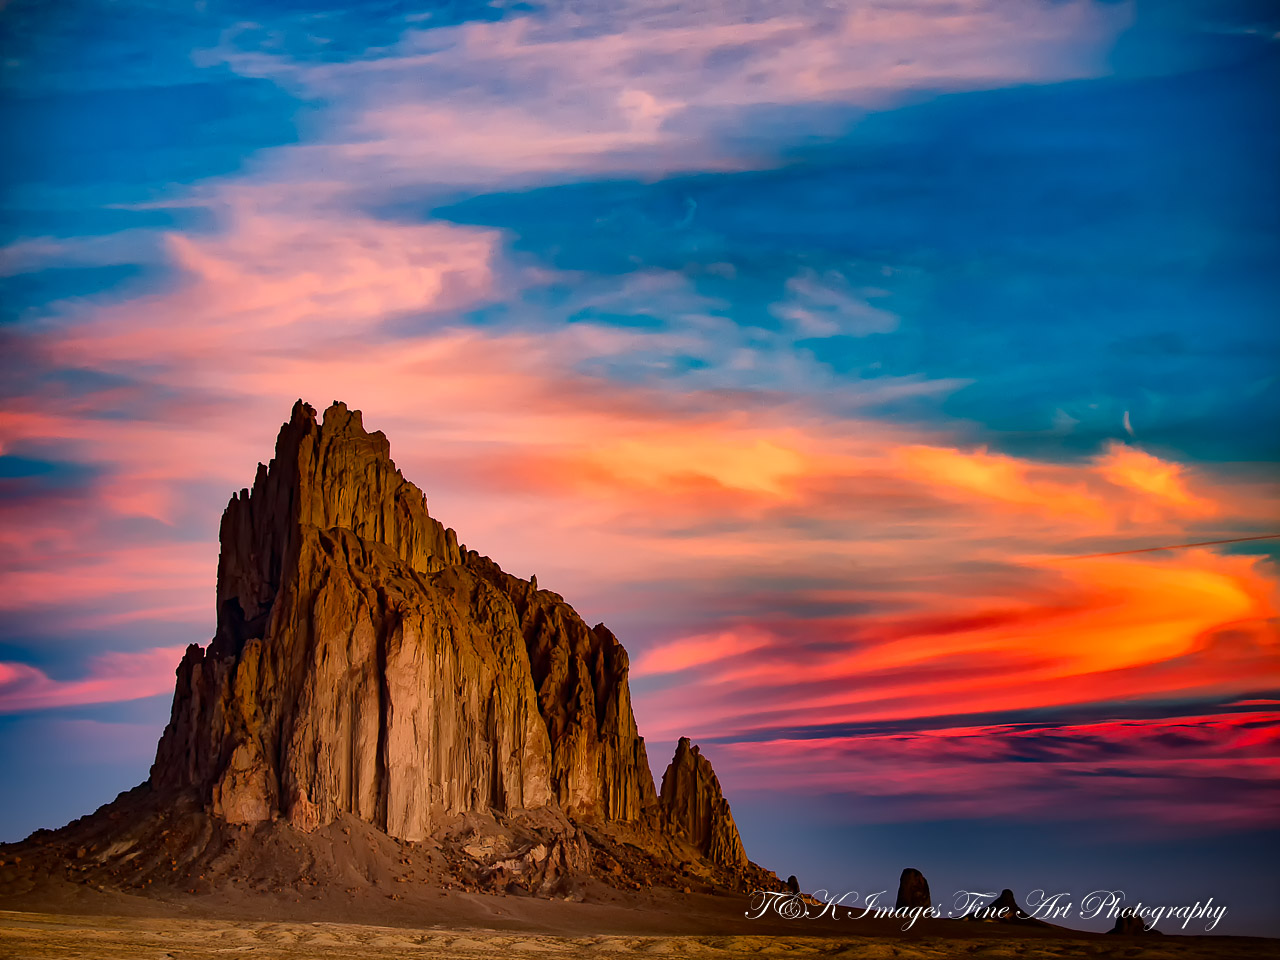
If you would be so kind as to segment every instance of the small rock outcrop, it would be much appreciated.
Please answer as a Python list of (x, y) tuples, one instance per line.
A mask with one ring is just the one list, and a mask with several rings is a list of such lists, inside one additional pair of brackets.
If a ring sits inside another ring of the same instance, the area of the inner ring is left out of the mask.
[(1162, 931), (1154, 928), (1148, 929), (1141, 917), (1122, 915), (1117, 917), (1116, 922), (1107, 934), (1126, 936), (1143, 936), (1162, 935)]
[(912, 868), (907, 868), (902, 871), (896, 899), (895, 908), (921, 908), (930, 906), (932, 902), (930, 891), (927, 881), (919, 870)]
[(1046, 922), (1032, 917), (1019, 906), (1011, 889), (1005, 888), (1001, 893), (989, 906), (989, 910), (998, 912), (1004, 910), (1004, 914), (1000, 916), (1000, 922), (1037, 926), (1050, 926)]
[(660, 797), (664, 818), (671, 828), (687, 839), (714, 863), (733, 868), (745, 868), (749, 863), (729, 807), (710, 763), (687, 738), (681, 738), (673, 758), (663, 776)]

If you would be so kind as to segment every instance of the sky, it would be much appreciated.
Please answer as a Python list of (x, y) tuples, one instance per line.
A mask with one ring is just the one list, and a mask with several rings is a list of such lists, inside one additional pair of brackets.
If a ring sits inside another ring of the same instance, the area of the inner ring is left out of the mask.
[(631, 652), (635, 713), (659, 777), (678, 736), (692, 736), (716, 765), (752, 858), (811, 889), (891, 891), (903, 866), (919, 867), (935, 889), (1124, 889), (1132, 901), (1227, 904), (1220, 932), (1278, 934), (1274, 858), (1280, 843), (1280, 540), (1278, 504), (1280, 241), (1280, 11), (1256, 0), (913, 0), (553, 3), (73, 0), (8, 0), (0, 19), (0, 573), (0, 841), (65, 823), (146, 778), (184, 646), (212, 637), (218, 518), (230, 494), (249, 483), (294, 400), (345, 401), (390, 437), (394, 459), (467, 545), (566, 597), (590, 622), (606, 621)]

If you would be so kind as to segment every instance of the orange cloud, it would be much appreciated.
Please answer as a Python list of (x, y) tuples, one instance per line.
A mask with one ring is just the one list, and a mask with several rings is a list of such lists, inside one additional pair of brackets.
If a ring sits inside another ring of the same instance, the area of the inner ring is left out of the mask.
[[(1208, 630), (1241, 621), (1265, 620), (1275, 616), (1275, 579), (1262, 571), (1254, 557), (1222, 557), (1203, 550), (1156, 558), (1117, 557), (1045, 562), (1042, 568), (1058, 574), (1041, 595), (1018, 602), (1016, 597), (990, 597), (962, 604), (949, 597), (952, 616), (960, 620), (959, 626), (911, 633), (911, 622), (889, 625), (886, 642), (855, 658), (852, 665), (864, 668), (902, 667), (954, 652), (999, 652), (1013, 656), (1033, 650), (1050, 654), (1053, 664), (1038, 671), (1051, 677), (1096, 673), (1176, 658), (1190, 652)], [(1003, 616), (984, 617), (981, 612), (1006, 607)], [(965, 607), (973, 611), (969, 623), (963, 621)]]
[[(636, 697), (643, 719), (663, 732), (719, 733), (762, 727), (1220, 691), (1250, 692), (1275, 674), (1263, 655), (1274, 650), (1276, 572), (1260, 559), (1210, 550), (1073, 560), (1062, 556), (1187, 539), (1197, 523), (1252, 523), (1258, 492), (1205, 469), (1192, 480), (1177, 465), (1128, 448), (1077, 463), (1052, 463), (943, 445), (936, 435), (856, 416), (832, 416), (813, 403), (766, 394), (658, 390), (592, 378), (574, 368), (602, 345), (572, 329), (539, 336), (445, 327), (393, 341), (341, 339), (287, 352), (238, 352), (242, 327), (230, 322), (210, 353), (177, 352), (155, 375), (176, 392), (188, 380), (217, 381), (233, 402), (188, 404), (148, 419), (101, 419), (88, 407), (9, 410), (0, 421), (0, 440), (11, 446), (58, 445), (99, 468), (102, 477), (85, 503), (62, 514), (63, 532), (45, 514), (15, 515), (6, 532), (21, 558), (0, 568), (0, 595), (12, 612), (75, 604), (67, 622), (90, 623), (93, 604), (118, 622), (159, 609), (186, 623), (207, 604), (217, 513), (226, 495), (251, 477), (292, 397), (359, 399), (367, 423), (387, 431), (400, 466), (429, 492), (432, 511), (514, 572), (538, 575), (596, 619), (648, 618), (654, 590), (663, 589), (663, 606), (690, 611), (696, 622), (672, 615), (652, 629), (650, 644), (623, 635), (643, 669), (677, 677), (673, 692)], [(204, 519), (200, 542), (134, 548), (113, 538), (111, 524), (146, 517)], [(143, 350), (163, 311), (160, 303), (108, 331), (117, 347)], [(310, 322), (293, 313), (276, 335), (304, 340)], [(1117, 463), (1123, 478), (1169, 476), (1168, 482), (1113, 482)], [(108, 351), (99, 367), (118, 370)]]
[(806, 473), (806, 460), (798, 451), (758, 435), (744, 444), (709, 430), (673, 437), (670, 433), (625, 439), (587, 455), (601, 470), (610, 473), (623, 483), (664, 488), (678, 487), (689, 481), (706, 480), (728, 489), (780, 497), (789, 484)]
[(985, 449), (967, 453), (958, 450), (918, 446), (901, 448), (899, 455), (906, 475), (938, 490), (941, 495), (981, 501), (994, 501), (1049, 515), (1076, 515), (1089, 519), (1102, 519), (1106, 514), (1105, 505), (1079, 483), (1065, 483), (1053, 478), (1054, 474), (1067, 473), (1009, 456), (989, 453)]
[(904, 475), (937, 491), (939, 496), (976, 504), (1000, 504), (1038, 518), (1053, 518), (1109, 533), (1132, 524), (1158, 525), (1225, 515), (1225, 508), (1209, 496), (1195, 493), (1190, 489), (1186, 467), (1113, 440), (1088, 464), (1039, 463), (982, 449), (970, 451), (930, 446), (905, 446), (897, 452)]
[(1112, 441), (1096, 459), (1098, 472), (1108, 481), (1117, 486), (1132, 489), (1149, 496), (1160, 506), (1169, 506), (1184, 516), (1200, 517), (1217, 515), (1222, 509), (1210, 500), (1195, 495), (1188, 489), (1185, 469), (1182, 465), (1161, 460), (1150, 454), (1120, 442)]
[(715, 634), (686, 637), (647, 649), (633, 664), (633, 673), (640, 675), (653, 675), (676, 672), (748, 654), (769, 644), (769, 639), (760, 632), (748, 630), (728, 631)]
[[(1102, 701), (1230, 693), (1234, 690), (1265, 689), (1280, 682), (1280, 630), (1277, 626), (1277, 580), (1273, 568), (1256, 558), (1197, 550), (1173, 555), (1036, 562), (1036, 577), (1018, 589), (983, 595), (981, 578), (962, 572), (950, 590), (911, 597), (916, 609), (904, 616), (867, 615), (835, 621), (818, 637), (812, 620), (773, 619), (771, 635), (745, 656), (728, 647), (714, 663), (704, 655), (672, 669), (690, 670), (689, 684), (703, 691), (696, 705), (687, 705), (687, 690), (669, 688), (637, 698), (647, 716), (658, 718), (660, 736), (678, 732), (671, 716), (698, 735), (739, 735), (771, 729), (1014, 710)], [(664, 650), (671, 663), (680, 663), (675, 643)]]

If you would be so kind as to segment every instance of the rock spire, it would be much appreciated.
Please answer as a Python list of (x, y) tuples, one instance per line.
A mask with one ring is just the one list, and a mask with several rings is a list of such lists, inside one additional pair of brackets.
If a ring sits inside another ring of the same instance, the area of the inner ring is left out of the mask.
[(714, 863), (733, 868), (746, 867), (748, 862), (736, 825), (711, 764), (687, 738), (680, 738), (674, 757), (662, 777), (661, 803), (666, 822)]

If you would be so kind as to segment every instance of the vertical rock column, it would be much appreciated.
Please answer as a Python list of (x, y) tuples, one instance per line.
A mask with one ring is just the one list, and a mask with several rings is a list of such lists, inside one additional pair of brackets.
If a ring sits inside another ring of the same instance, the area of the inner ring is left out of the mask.
[(664, 817), (669, 826), (715, 863), (735, 869), (746, 868), (749, 863), (729, 807), (710, 763), (687, 738), (681, 738), (673, 758), (663, 776), (660, 800)]

